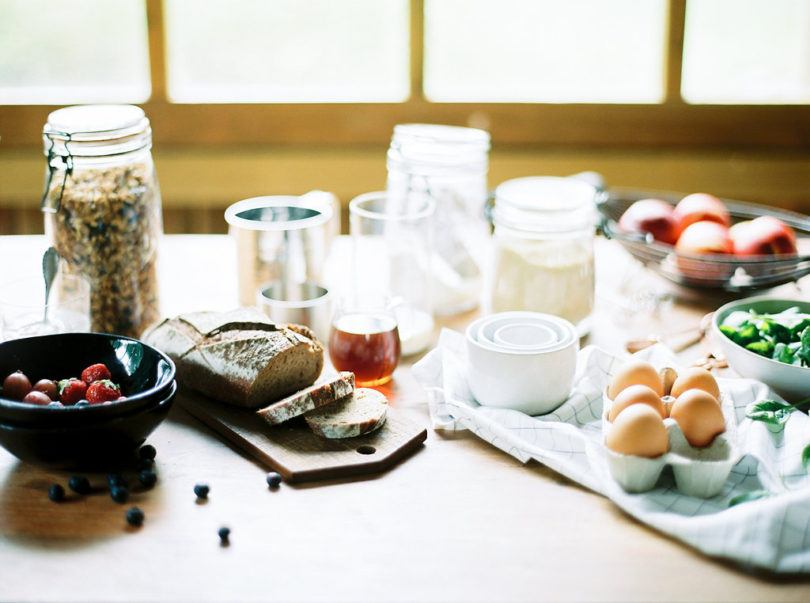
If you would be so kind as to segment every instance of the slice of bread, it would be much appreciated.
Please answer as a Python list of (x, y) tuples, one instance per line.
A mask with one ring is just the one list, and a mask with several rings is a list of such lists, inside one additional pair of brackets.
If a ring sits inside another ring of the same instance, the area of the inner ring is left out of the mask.
[(385, 423), (388, 405), (386, 397), (378, 391), (367, 388), (356, 388), (352, 394), (316, 410), (307, 413), (303, 416), (311, 429), (317, 434), (330, 439), (338, 439), (354, 437), (375, 431)]
[(354, 373), (348, 372), (342, 372), (336, 376), (322, 377), (312, 385), (296, 392), (255, 412), (269, 423), (275, 425), (327, 405), (330, 405), (343, 398), (350, 397), (355, 388)]

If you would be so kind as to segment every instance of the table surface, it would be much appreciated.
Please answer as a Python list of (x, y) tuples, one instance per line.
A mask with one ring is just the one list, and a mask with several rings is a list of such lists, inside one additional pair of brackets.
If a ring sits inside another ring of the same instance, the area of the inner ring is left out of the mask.
[[(652, 600), (810, 600), (810, 577), (780, 577), (748, 573), (727, 563), (711, 559), (635, 521), (603, 497), (582, 488), (533, 461), (525, 465), (467, 432), (429, 432), (424, 446), (389, 471), (371, 478), (335, 480), (269, 489), (265, 482), (266, 468), (231, 447), (176, 405), (169, 417), (148, 440), (157, 448), (158, 485), (152, 490), (133, 494), (130, 502), (144, 509), (146, 520), (139, 530), (126, 526), (124, 509), (102, 493), (54, 504), (46, 497), (50, 483), (66, 483), (69, 473), (38, 469), (0, 450), (0, 600), (302, 600), (395, 601)], [(674, 345), (725, 299), (699, 296), (670, 286), (635, 263), (613, 242), (597, 240), (597, 305), (593, 333), (584, 341), (620, 353), (629, 339), (654, 333)], [(235, 249), (228, 236), (165, 236), (161, 246), (160, 273), (163, 314), (201, 309), (227, 309), (236, 305)], [(45, 240), (39, 236), (0, 236), (0, 277), (37, 271)], [(412, 420), (430, 425), (425, 395), (404, 363), (397, 369), (391, 391), (391, 404)], [(686, 363), (713, 349), (710, 338), (680, 353)], [(206, 504), (196, 503), (193, 486), (204, 481), (212, 489)], [(230, 546), (220, 546), (217, 530), (225, 524), (231, 528)], [(443, 325), (460, 329), (474, 314), (444, 320)], [(800, 286), (784, 286), (783, 293), (805, 298)]]

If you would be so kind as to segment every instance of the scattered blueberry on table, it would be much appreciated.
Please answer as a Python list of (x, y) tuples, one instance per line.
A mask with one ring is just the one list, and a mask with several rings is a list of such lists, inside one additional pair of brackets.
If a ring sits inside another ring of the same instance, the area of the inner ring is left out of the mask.
[(48, 493), (49, 499), (54, 502), (59, 502), (63, 501), (65, 497), (65, 493), (64, 488), (58, 484), (54, 484), (50, 486)]
[(226, 546), (229, 544), (230, 530), (227, 526), (219, 527), (218, 533), (220, 540), (221, 546)]
[(194, 492), (198, 499), (207, 499), (210, 489), (207, 484), (198, 484), (194, 486)]
[(268, 473), (267, 472), (266, 481), (270, 488), (277, 488), (280, 484), (282, 480), (282, 476), (276, 472), (272, 471)]
[(143, 522), (145, 517), (144, 513), (140, 508), (136, 507), (132, 507), (127, 510), (126, 515), (126, 520), (130, 525), (135, 526), (141, 526)]
[(110, 493), (111, 497), (115, 502), (120, 503), (124, 503), (128, 500), (129, 496), (129, 491), (128, 487), (121, 485), (116, 485), (111, 488)]
[(84, 476), (80, 475), (75, 475), (70, 478), (68, 482), (68, 487), (73, 491), (77, 493), (82, 495), (87, 494), (91, 491), (91, 487), (88, 478)]
[(138, 458), (141, 460), (154, 460), (156, 456), (156, 450), (154, 446), (148, 444), (141, 447), (138, 451)]
[(138, 479), (142, 485), (146, 488), (150, 488), (154, 486), (157, 480), (157, 474), (153, 469), (149, 468), (140, 471), (138, 475)]

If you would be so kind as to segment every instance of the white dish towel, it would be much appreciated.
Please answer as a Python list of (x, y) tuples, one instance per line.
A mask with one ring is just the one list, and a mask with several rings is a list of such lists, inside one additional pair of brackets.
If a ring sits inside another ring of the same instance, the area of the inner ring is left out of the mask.
[[(802, 463), (802, 452), (810, 442), (810, 417), (801, 411), (792, 412), (782, 432), (772, 433), (764, 423), (745, 418), (745, 408), (750, 402), (780, 398), (762, 382), (746, 379), (718, 379), (722, 391), (730, 402), (731, 422), (736, 422), (736, 429), (730, 430), (741, 455), (720, 495), (706, 500), (683, 495), (677, 490), (670, 471), (665, 471), (654, 490), (639, 494), (625, 493), (609, 474), (601, 430), (602, 394), (614, 364), (624, 360), (590, 345), (579, 352), (576, 377), (569, 398), (554, 413), (533, 417), (517, 411), (480, 406), (467, 387), (465, 338), (462, 334), (446, 329), (441, 332), (439, 344), (412, 368), (416, 379), (427, 389), (434, 430), (468, 430), (523, 462), (534, 459), (565, 476), (605, 496), (635, 518), (690, 545), (708, 555), (731, 559), (746, 567), (764, 568), (777, 572), (810, 573), (810, 475)], [(672, 352), (660, 344), (637, 354), (657, 366), (680, 366)], [(770, 496), (729, 506), (734, 497), (765, 489)]]

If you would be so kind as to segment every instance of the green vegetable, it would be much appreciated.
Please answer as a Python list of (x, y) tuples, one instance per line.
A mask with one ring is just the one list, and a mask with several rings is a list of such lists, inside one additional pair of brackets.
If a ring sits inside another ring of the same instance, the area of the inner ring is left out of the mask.
[(729, 507), (734, 506), (738, 504), (755, 500), (766, 498), (772, 495), (770, 491), (764, 490), (755, 490), (739, 495), (735, 497), (730, 500), (728, 505)]
[(806, 471), (810, 469), (810, 444), (803, 449), (802, 456), (802, 465)]
[(796, 306), (775, 314), (758, 314), (752, 310), (747, 312), (737, 311), (730, 314), (719, 328), (725, 336), (748, 350), (768, 358), (792, 365), (810, 367), (810, 314), (801, 314)]
[(750, 419), (764, 422), (773, 425), (782, 425), (787, 421), (791, 412), (798, 407), (810, 402), (810, 397), (794, 404), (789, 404), (785, 402), (767, 399), (749, 405), (746, 409), (746, 417)]

